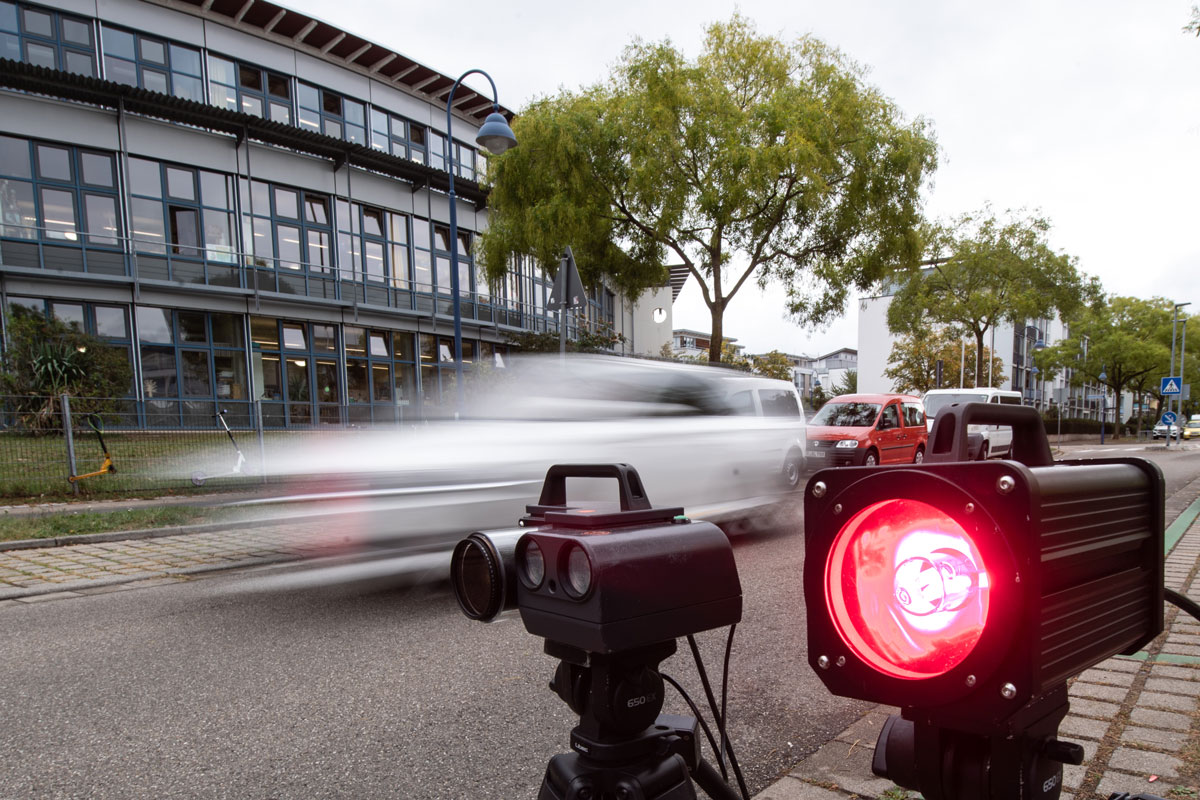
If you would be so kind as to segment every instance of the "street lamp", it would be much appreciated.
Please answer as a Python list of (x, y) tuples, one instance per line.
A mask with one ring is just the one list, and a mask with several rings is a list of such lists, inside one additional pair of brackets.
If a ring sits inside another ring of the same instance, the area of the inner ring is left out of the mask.
[(485, 72), (478, 69), (471, 69), (461, 75), (454, 83), (447, 99), (446, 112), (446, 161), (449, 173), (451, 280), (452, 303), (454, 324), (454, 346), (456, 389), (456, 416), (461, 416), (464, 404), (464, 389), (460, 284), (458, 269), (458, 237), (455, 186), (454, 140), (452, 133), (452, 110), (455, 91), (467, 76), (477, 73), (486, 78), (491, 86), (493, 97), (493, 112), (487, 117), (477, 133), (476, 142), (493, 154), (498, 155), (516, 146), (517, 142), (509, 124), (499, 110), (497, 91), (493, 79)]
[(1101, 423), (1100, 444), (1104, 444), (1105, 431), (1106, 425), (1106, 412), (1107, 388), (1104, 381), (1108, 380), (1104, 366), (1098, 376), (1101, 386), (1101, 412), (1100, 419)]

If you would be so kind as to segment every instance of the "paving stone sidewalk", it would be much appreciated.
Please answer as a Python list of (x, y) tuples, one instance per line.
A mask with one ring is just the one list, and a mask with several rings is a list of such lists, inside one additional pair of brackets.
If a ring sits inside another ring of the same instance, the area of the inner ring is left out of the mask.
[[(1114, 657), (1079, 675), (1069, 687), (1070, 712), (1060, 727), (1060, 737), (1083, 745), (1085, 764), (1065, 767), (1063, 797), (1075, 800), (1106, 800), (1113, 792), (1146, 793), (1174, 800), (1200, 800), (1200, 622), (1171, 605), (1167, 607), (1164, 633), (1136, 657)], [(899, 710), (880, 706), (873, 709), (781, 779), (757, 795), (754, 800), (848, 800), (852, 798), (894, 800), (919, 797), (870, 772), (875, 743), (886, 716)], [(1166, 585), (1200, 603), (1200, 519), (1196, 520), (1173, 548), (1166, 560)]]
[(186, 580), (199, 573), (299, 559), (327, 552), (327, 530), (324, 522), (289, 522), (232, 527), (197, 526), (197, 530), (175, 535), (105, 541), (110, 536), (76, 537), (88, 541), (67, 546), (0, 550), (0, 606), (58, 599), (114, 586), (125, 586), (144, 581)]

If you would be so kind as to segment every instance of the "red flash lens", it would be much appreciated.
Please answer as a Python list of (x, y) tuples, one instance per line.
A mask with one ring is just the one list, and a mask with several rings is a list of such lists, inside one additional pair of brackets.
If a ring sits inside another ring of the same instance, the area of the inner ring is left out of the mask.
[(860, 659), (878, 671), (897, 678), (918, 680), (941, 676), (962, 662), (978, 643), (988, 619), (989, 585), (987, 570), (974, 541), (956, 520), (928, 503), (904, 499), (890, 499), (868, 506), (853, 516), (834, 538), (825, 570), (825, 595), (839, 635)]

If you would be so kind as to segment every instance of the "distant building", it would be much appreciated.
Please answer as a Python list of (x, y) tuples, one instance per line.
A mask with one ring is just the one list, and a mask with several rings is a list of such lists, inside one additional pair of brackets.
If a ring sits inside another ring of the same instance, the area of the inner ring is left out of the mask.
[[(709, 359), (712, 337), (710, 332), (704, 332), (687, 329), (674, 329), (672, 333), (672, 352), (676, 357), (697, 358), (704, 360)], [(733, 337), (724, 337), (724, 343), (731, 345), (738, 354), (743, 350), (745, 346), (736, 344), (737, 339)]]
[[(1065, 406), (1066, 417), (1099, 419), (1101, 410), (1101, 388), (1093, 384), (1070, 387), (1074, 372), (1068, 368), (1049, 381), (1036, 371), (1033, 355), (1041, 347), (1053, 345), (1070, 336), (1067, 327), (1059, 318), (1035, 320), (1026, 320), (1024, 324), (1000, 323), (985, 333), (985, 346), (1003, 362), (1002, 373), (991, 382), (1001, 388), (1021, 392), (1024, 404), (1046, 411), (1057, 406)], [(892, 381), (885, 374), (894, 344), (900, 339), (887, 327), (887, 312), (893, 298), (894, 287), (886, 287), (878, 296), (859, 298), (858, 339), (862, 350), (858, 370), (858, 387), (861, 392), (895, 392)], [(1132, 399), (1127, 396), (1122, 398), (1116, 413), (1122, 422), (1133, 412)], [(975, 344), (974, 339), (964, 339), (960, 353), (961, 363), (971, 357)], [(1111, 422), (1116, 405), (1111, 395), (1106, 405)]]

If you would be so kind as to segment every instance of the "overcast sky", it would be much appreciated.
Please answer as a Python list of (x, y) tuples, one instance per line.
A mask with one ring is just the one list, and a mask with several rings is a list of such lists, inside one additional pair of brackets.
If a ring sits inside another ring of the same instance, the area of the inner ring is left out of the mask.
[[(746, 0), (736, 3), (723, 0), (615, 0), (589, 4), (548, 0), (516, 0), (508, 6), (471, 0), (426, 3), (367, 0), (282, 0), (287, 5), (374, 40), (451, 76), (479, 67), (495, 79), (501, 103), (518, 112), (535, 97), (601, 82), (629, 41), (669, 39), (691, 58), (700, 51), (706, 26), (739, 10), (762, 32), (790, 38), (811, 32), (869, 70), (868, 81), (895, 101), (906, 117), (930, 120), (940, 149), (939, 166), (926, 193), (926, 214), (942, 219), (984, 206), (1040, 212), (1052, 221), (1051, 246), (1077, 257), (1081, 271), (1099, 276), (1109, 293), (1147, 297), (1157, 295), (1200, 304), (1200, 39), (1180, 32), (1189, 19), (1192, 0), (1084, 1), (1012, 0), (987, 5), (950, 0)], [(746, 285), (733, 301), (725, 316), (725, 332), (754, 352), (772, 350), (817, 355), (842, 346), (857, 346), (855, 301), (841, 321), (822, 331), (806, 331), (782, 319), (782, 293)], [(709, 330), (709, 314), (693, 284), (674, 306), (674, 326)]]

